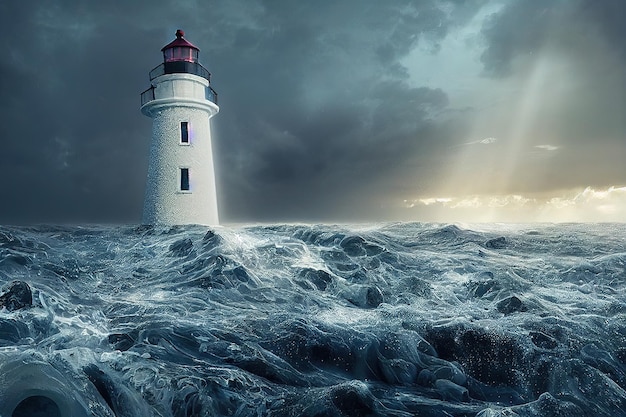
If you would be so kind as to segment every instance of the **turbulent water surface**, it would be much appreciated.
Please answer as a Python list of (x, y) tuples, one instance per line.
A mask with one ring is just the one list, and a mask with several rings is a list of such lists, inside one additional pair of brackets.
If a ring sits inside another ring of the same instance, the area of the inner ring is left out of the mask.
[[(51, 227), (0, 227), (0, 381), (0, 415), (5, 417), (36, 416), (419, 416), (626, 416), (626, 225), (483, 225), (387, 224), (352, 226), (285, 225), (246, 227)], [(19, 305), (13, 289), (32, 289), (32, 305)]]

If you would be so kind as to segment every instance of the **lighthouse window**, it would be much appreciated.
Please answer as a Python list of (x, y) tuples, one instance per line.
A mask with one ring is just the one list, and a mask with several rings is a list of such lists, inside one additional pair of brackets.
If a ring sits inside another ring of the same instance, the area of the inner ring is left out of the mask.
[(181, 143), (188, 144), (189, 142), (189, 137), (188, 122), (181, 122)]
[(189, 168), (180, 168), (180, 190), (183, 191), (189, 191), (190, 189), (189, 176)]

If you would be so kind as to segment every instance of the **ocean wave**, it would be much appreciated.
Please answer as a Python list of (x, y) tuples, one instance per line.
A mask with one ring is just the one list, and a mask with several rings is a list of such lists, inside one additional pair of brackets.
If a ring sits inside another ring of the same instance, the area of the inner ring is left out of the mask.
[(626, 302), (623, 291), (626, 280), (625, 225), (480, 225), (474, 226), (398, 223), (362, 225), (285, 225), (241, 227), (61, 226), (0, 227), (0, 416), (46, 415), (145, 416), (466, 416), (626, 416)]

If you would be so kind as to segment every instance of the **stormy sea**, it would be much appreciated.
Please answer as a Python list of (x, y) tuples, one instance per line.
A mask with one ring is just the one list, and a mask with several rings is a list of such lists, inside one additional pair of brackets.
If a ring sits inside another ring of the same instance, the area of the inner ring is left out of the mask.
[(626, 224), (592, 224), (460, 225), (401, 223), (357, 225), (293, 225), (217, 227), (77, 226), (0, 227), (0, 417), (285, 416), (469, 416), (474, 417), (517, 416), (626, 416)]

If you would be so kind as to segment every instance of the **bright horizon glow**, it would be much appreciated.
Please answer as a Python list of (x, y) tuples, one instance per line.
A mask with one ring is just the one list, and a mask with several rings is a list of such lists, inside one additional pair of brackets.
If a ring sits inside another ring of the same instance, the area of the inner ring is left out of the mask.
[[(567, 129), (552, 129), (554, 123), (568, 113), (562, 109), (569, 109), (580, 97), (578, 57), (560, 49), (558, 24), (548, 32), (542, 43), (529, 54), (511, 62), (516, 76), (508, 79), (490, 79), (472, 84), (481, 88), (474, 90), (472, 103), (492, 103), (474, 111), (466, 137), (458, 137), (457, 144), (449, 147), (450, 155), (441, 164), (448, 167), (439, 177), (436, 187), (416, 193), (418, 197), (404, 199), (405, 212), (399, 216), (404, 220), (459, 222), (626, 222), (626, 186), (596, 182), (594, 186), (568, 179), (563, 174), (563, 161), (578, 153), (576, 140)], [(581, 160), (572, 163), (588, 169)], [(473, 68), (468, 59), (467, 68)], [(597, 170), (606, 169), (596, 165)]]
[(425, 221), (452, 222), (510, 222), (514, 223), (537, 222), (559, 223), (580, 222), (623, 222), (626, 217), (626, 186), (613, 186), (605, 189), (586, 188), (573, 190), (566, 190), (557, 195), (524, 195), (520, 194), (490, 195), (468, 195), (463, 197), (441, 196), (404, 200), (405, 214), (413, 213), (420, 217), (426, 217)]

